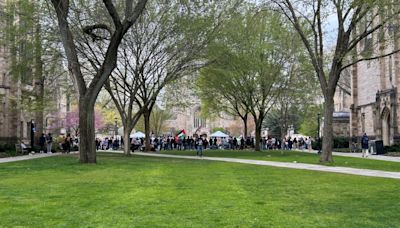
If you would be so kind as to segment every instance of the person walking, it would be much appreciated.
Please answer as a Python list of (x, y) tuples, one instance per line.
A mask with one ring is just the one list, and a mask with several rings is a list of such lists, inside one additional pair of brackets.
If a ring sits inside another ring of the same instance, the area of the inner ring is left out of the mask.
[(366, 133), (365, 132), (361, 140), (362, 148), (362, 157), (368, 157), (368, 145), (369, 139)]
[(47, 149), (47, 153), (51, 153), (50, 154), (52, 153), (52, 147), (53, 139), (51, 133), (47, 133), (49, 134), (46, 136)]

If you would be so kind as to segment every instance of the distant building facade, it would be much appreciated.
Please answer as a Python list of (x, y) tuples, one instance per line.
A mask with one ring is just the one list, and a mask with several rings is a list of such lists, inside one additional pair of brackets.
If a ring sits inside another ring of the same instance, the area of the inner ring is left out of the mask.
[[(383, 140), (384, 145), (391, 145), (400, 142), (399, 125), (400, 121), (399, 108), (400, 69), (399, 66), (400, 54), (398, 53), (393, 55), (376, 60), (358, 63), (351, 68), (351, 88), (352, 92), (351, 99), (351, 135), (355, 137), (360, 137), (364, 132), (368, 135), (370, 139)], [(378, 38), (374, 35), (366, 38), (358, 47), (358, 54), (371, 47), (375, 55), (392, 52), (399, 49), (398, 40), (389, 44), (381, 44), (374, 46), (370, 45)]]
[[(34, 78), (34, 72), (33, 67), (24, 65), (26, 70), (13, 75), (12, 70), (12, 57), (10, 48), (1, 43), (0, 48), (0, 144), (22, 142), (29, 143), (31, 136), (31, 124), (33, 124), (35, 131), (36, 140), (42, 132), (47, 133), (51, 129), (47, 129), (52, 119), (54, 119), (54, 114), (49, 113), (59, 113), (66, 112), (67, 102), (65, 92), (59, 85), (59, 80), (54, 80), (51, 85), (47, 85), (51, 90), (51, 101), (46, 101), (47, 105), (51, 105), (55, 108), (51, 111), (48, 110), (38, 117), (38, 110), (30, 110), (29, 106), (35, 99), (35, 97), (38, 93), (38, 88), (45, 83)], [(6, 1), (0, 0), (0, 13), (5, 14), (4, 10)], [(0, 30), (4, 32), (4, 26), (6, 22), (0, 21)], [(14, 23), (18, 24), (18, 18), (16, 18)], [(23, 53), (23, 48), (18, 46), (22, 50), (19, 52)], [(27, 39), (33, 38), (27, 35)], [(1, 40), (5, 36), (0, 36)], [(56, 134), (60, 132), (51, 132)]]
[(187, 133), (189, 137), (195, 134), (200, 135), (209, 135), (213, 133), (212, 130), (215, 128), (223, 128), (225, 133), (234, 136), (238, 136), (243, 135), (243, 124), (240, 119), (236, 119), (227, 115), (222, 115), (222, 117), (215, 118), (211, 120), (203, 118), (200, 114), (201, 109), (200, 106), (200, 101), (192, 107), (182, 108), (172, 108), (172, 115), (174, 117), (167, 121), (166, 125), (169, 130), (166, 134), (173, 134), (178, 131), (184, 129)]

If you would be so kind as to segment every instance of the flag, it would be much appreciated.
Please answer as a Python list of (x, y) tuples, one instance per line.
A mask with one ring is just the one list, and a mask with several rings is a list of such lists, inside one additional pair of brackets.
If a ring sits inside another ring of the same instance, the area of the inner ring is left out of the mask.
[(186, 132), (184, 129), (180, 131), (175, 137), (177, 139), (181, 138), (185, 138), (186, 136)]

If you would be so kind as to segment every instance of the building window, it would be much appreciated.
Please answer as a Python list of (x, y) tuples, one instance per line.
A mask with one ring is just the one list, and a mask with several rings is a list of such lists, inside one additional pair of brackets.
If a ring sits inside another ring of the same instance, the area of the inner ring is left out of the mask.
[(202, 118), (200, 117), (200, 113), (198, 110), (196, 113), (195, 111), (194, 118), (194, 124), (193, 122), (194, 128), (195, 128), (204, 127), (202, 128), (206, 127), (206, 121)]

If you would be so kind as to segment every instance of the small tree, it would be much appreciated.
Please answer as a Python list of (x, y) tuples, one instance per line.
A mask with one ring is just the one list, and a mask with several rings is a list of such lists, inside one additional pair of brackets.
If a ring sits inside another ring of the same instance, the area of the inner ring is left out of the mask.
[(256, 146), (256, 150), (260, 150), (259, 143), (261, 136), (262, 125), (266, 116), (270, 109), (274, 106), (279, 95), (282, 90), (286, 85), (288, 77), (286, 66), (289, 61), (293, 50), (291, 45), (293, 37), (289, 30), (286, 34), (287, 28), (281, 27), (282, 23), (281, 18), (272, 12), (257, 12), (255, 15), (252, 8), (243, 14), (237, 14), (224, 29), (221, 36), (216, 40), (214, 45), (209, 50), (209, 58), (213, 60), (211, 64), (202, 70), (199, 84), (202, 100), (211, 100), (211, 96), (219, 103), (213, 104), (214, 108), (220, 106), (227, 107), (240, 115), (243, 120), (247, 119), (247, 113), (252, 116), (255, 124)]

